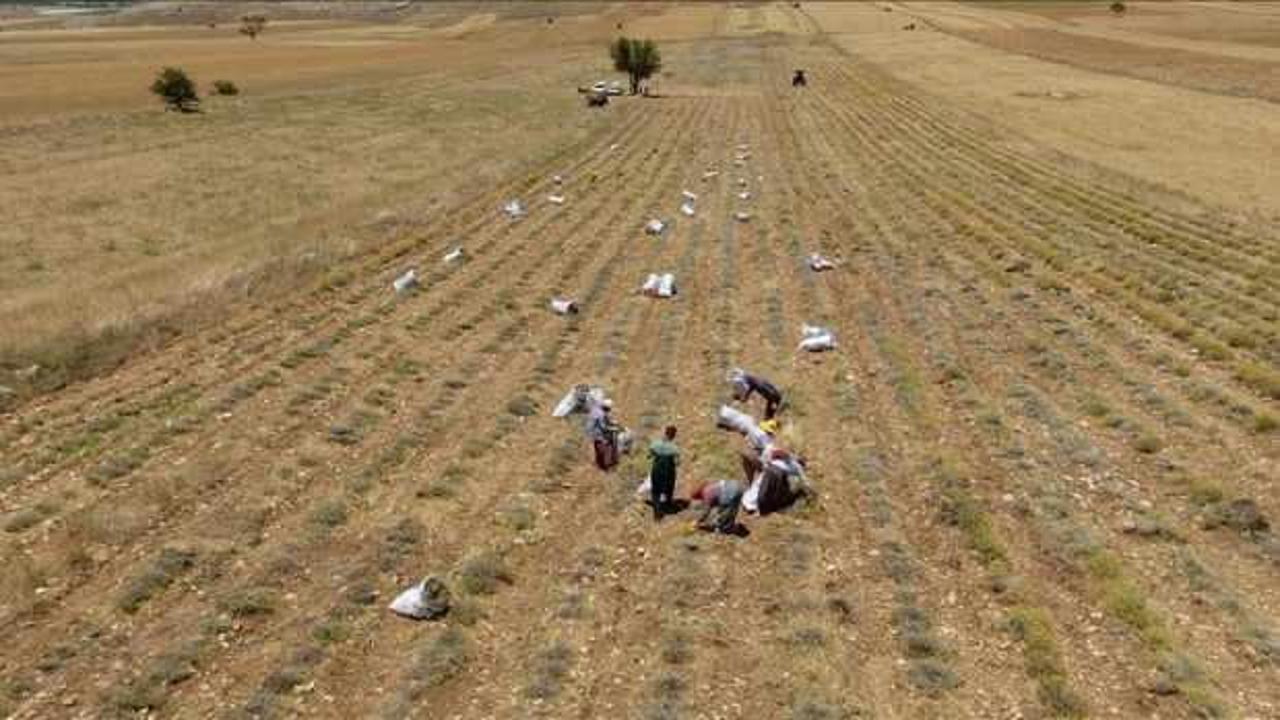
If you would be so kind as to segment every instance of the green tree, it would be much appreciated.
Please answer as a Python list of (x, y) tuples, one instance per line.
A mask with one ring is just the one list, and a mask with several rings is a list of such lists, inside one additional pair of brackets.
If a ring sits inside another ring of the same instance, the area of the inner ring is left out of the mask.
[(1117, 16), (1124, 15), (1127, 9), (1126, 4), (1121, 0), (1116, 0), (1110, 4), (1110, 11)]
[(164, 67), (158, 74), (151, 86), (151, 91), (165, 103), (166, 109), (187, 112), (195, 111), (199, 104), (199, 99), (194, 81), (180, 68), (172, 67)]
[(630, 81), (630, 91), (633, 96), (639, 92), (641, 82), (657, 73), (661, 68), (661, 55), (655, 43), (651, 40), (642, 40), (620, 37), (610, 45), (610, 53), (616, 70), (628, 73)]

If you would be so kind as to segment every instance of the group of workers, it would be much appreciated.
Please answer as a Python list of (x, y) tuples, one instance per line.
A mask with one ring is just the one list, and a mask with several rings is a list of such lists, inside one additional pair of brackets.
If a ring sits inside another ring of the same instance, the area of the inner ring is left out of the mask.
[[(739, 452), (745, 481), (730, 479), (700, 483), (690, 494), (689, 501), (702, 505), (702, 512), (694, 526), (703, 531), (731, 534), (741, 532), (736, 518), (751, 485), (756, 484), (750, 507), (763, 513), (784, 507), (794, 499), (796, 492), (788, 476), (787, 468), (803, 468), (805, 461), (784, 448), (779, 440), (780, 424), (777, 416), (783, 406), (783, 395), (775, 385), (760, 377), (735, 369), (729, 377), (735, 399), (744, 402), (757, 394), (765, 401), (764, 420), (757, 425), (759, 432), (745, 432), (746, 446)], [(648, 495), (655, 521), (660, 521), (666, 515), (681, 512), (675, 494), (681, 452), (675, 441), (679, 430), (673, 425), (668, 425), (660, 438), (651, 443), (648, 449), (650, 468)], [(612, 417), (612, 402), (605, 398), (589, 409), (586, 424), (587, 433), (592, 442), (596, 466), (607, 472), (617, 465), (620, 453), (619, 440), (625, 429)]]

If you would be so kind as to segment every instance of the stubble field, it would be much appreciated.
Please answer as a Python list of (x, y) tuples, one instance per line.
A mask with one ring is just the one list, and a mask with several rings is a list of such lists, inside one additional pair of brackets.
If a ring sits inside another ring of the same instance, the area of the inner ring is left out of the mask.
[[(421, 61), (307, 73), (281, 74), (275, 87), (180, 119), (110, 91), (111, 112), (34, 113), (35, 91), (7, 119), (1, 203), (17, 215), (0, 240), (52, 268), (39, 280), (9, 251), (0, 260), (0, 331), (20, 373), (43, 342), (91, 348), (28, 317), (89, 323), (131, 292), (141, 307), (191, 300), (205, 312), (156, 310), (150, 348), (122, 342), (117, 369), (83, 381), (24, 379), (0, 425), (0, 717), (795, 717), (1273, 717), (1280, 713), (1280, 542), (1274, 535), (1280, 404), (1280, 250), (1271, 209), (1187, 169), (1228, 161), (1217, 146), (1154, 148), (1124, 169), (1087, 142), (1053, 144), (1052, 110), (1008, 114), (955, 84), (930, 84), (936, 49), (1011, 67), (1003, 104), (1057, 67), (937, 29), (900, 30), (909, 12), (938, 23), (953, 7), (805, 3), (576, 6), (554, 22), (490, 2), (460, 19), (453, 54), (387, 41), (386, 54), (424, 52)], [(746, 519), (748, 538), (688, 534), (689, 515), (657, 524), (632, 492), (647, 468), (639, 455), (608, 476), (594, 470), (579, 425), (550, 418), (549, 409), (574, 382), (604, 383), (622, 420), (649, 438), (670, 421), (681, 427), (682, 485), (736, 475), (737, 438), (713, 427), (727, 369), (739, 365), (760, 371), (788, 392), (787, 434), (810, 459), (816, 497), (785, 513)], [(666, 67), (657, 99), (624, 99), (594, 113), (572, 91), (604, 74), (603, 46), (618, 24), (661, 41)], [(396, 592), (432, 572), (447, 578), (457, 603), (444, 622), (413, 624), (384, 609)], [(1072, 67), (1113, 103), (1126, 87), (1171, 111), (1190, 89)], [(820, 356), (796, 353), (802, 322), (832, 327), (840, 348)], [(635, 293), (649, 272), (675, 272), (681, 294), (664, 302)], [(1271, 101), (1204, 94), (1205, 115), (1228, 100), (1275, 122)], [(343, 21), (329, 39), (418, 26)], [(120, 257), (162, 224), (183, 241)], [(412, 266), (425, 276), (421, 292), (396, 297), (390, 281)], [(545, 309), (552, 294), (576, 296), (584, 311), (566, 319)], [(1232, 188), (1265, 187), (1267, 167), (1243, 168)], [(837, 270), (814, 275), (803, 262), (810, 251), (838, 259)], [(498, 211), (513, 196), (529, 204), (529, 216), (513, 223)], [(226, 269), (193, 297), (194, 266)], [(675, 219), (660, 240), (641, 232), (650, 217)], [(699, 194), (695, 218), (676, 213), (684, 189)], [(1144, 141), (1158, 146), (1166, 115), (1157, 115)], [(808, 70), (809, 89), (790, 88), (793, 68)], [(170, 220), (150, 203), (192, 207)], [(467, 260), (445, 265), (441, 256), (461, 244)], [(546, 203), (561, 174), (564, 206)], [(560, 46), (537, 36), (559, 27)]]

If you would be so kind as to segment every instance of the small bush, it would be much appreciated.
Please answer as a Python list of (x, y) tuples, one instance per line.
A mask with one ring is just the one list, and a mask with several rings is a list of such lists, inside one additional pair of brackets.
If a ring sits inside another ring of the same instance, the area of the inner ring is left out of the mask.
[(520, 532), (531, 530), (536, 526), (536, 514), (529, 508), (523, 505), (513, 505), (501, 511), (500, 515), (502, 523), (514, 530)]
[(912, 664), (908, 672), (908, 680), (913, 686), (930, 695), (936, 695), (959, 686), (960, 682), (953, 672), (940, 663), (933, 660), (921, 660)]
[(223, 600), (221, 606), (223, 610), (233, 617), (240, 618), (263, 616), (273, 613), (275, 608), (275, 598), (270, 592), (264, 589), (251, 589), (234, 593)]
[(222, 96), (235, 96), (239, 94), (239, 88), (234, 82), (227, 80), (215, 80), (213, 84), (213, 90), (214, 94)]
[(559, 693), (564, 679), (568, 676), (573, 660), (573, 650), (564, 642), (556, 642), (537, 656), (534, 668), (534, 679), (526, 689), (526, 694), (532, 698), (542, 700), (550, 699)]
[(118, 607), (126, 613), (136, 612), (141, 606), (172, 584), (175, 579), (194, 565), (195, 557), (194, 552), (164, 548), (148, 570), (130, 582), (118, 603)]
[(537, 405), (531, 398), (522, 395), (513, 399), (507, 403), (507, 408), (508, 412), (517, 417), (525, 418), (535, 415), (537, 411)]
[(348, 518), (347, 509), (341, 500), (335, 499), (325, 502), (316, 509), (311, 518), (313, 523), (324, 528), (335, 528), (345, 523)]
[(473, 595), (486, 595), (494, 593), (500, 583), (511, 583), (513, 579), (509, 571), (501, 559), (494, 552), (482, 552), (471, 556), (464, 561), (459, 569), (459, 578), (461, 587), (463, 591)]
[(165, 67), (160, 71), (150, 87), (151, 92), (159, 97), (166, 104), (166, 109), (184, 112), (192, 112), (199, 106), (199, 99), (194, 81), (180, 68), (172, 67)]
[(1133, 447), (1139, 452), (1145, 454), (1154, 454), (1158, 452), (1163, 448), (1163, 444), (1159, 437), (1149, 432), (1145, 432), (1134, 440)]
[(409, 674), (413, 686), (411, 694), (419, 696), (428, 688), (441, 684), (462, 672), (468, 660), (466, 638), (458, 628), (449, 628), (420, 650), (414, 665)]

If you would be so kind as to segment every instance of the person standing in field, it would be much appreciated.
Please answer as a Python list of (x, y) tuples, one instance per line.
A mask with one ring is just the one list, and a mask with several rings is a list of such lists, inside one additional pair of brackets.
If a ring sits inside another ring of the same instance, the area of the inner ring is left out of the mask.
[(610, 471), (618, 462), (617, 436), (620, 428), (614, 421), (611, 414), (612, 404), (610, 400), (605, 400), (591, 408), (587, 423), (587, 433), (593, 444), (595, 461), (598, 468), (604, 471)]
[(670, 509), (674, 495), (680, 451), (674, 441), (677, 433), (676, 426), (666, 426), (663, 438), (656, 440), (650, 445), (649, 452), (652, 463), (650, 472), (651, 498), (655, 521), (660, 520)]
[(697, 488), (691, 496), (691, 500), (704, 503), (705, 507), (703, 514), (696, 523), (696, 527), (701, 530), (731, 535), (737, 528), (736, 517), (743, 498), (744, 490), (742, 484), (732, 479), (705, 483)]

